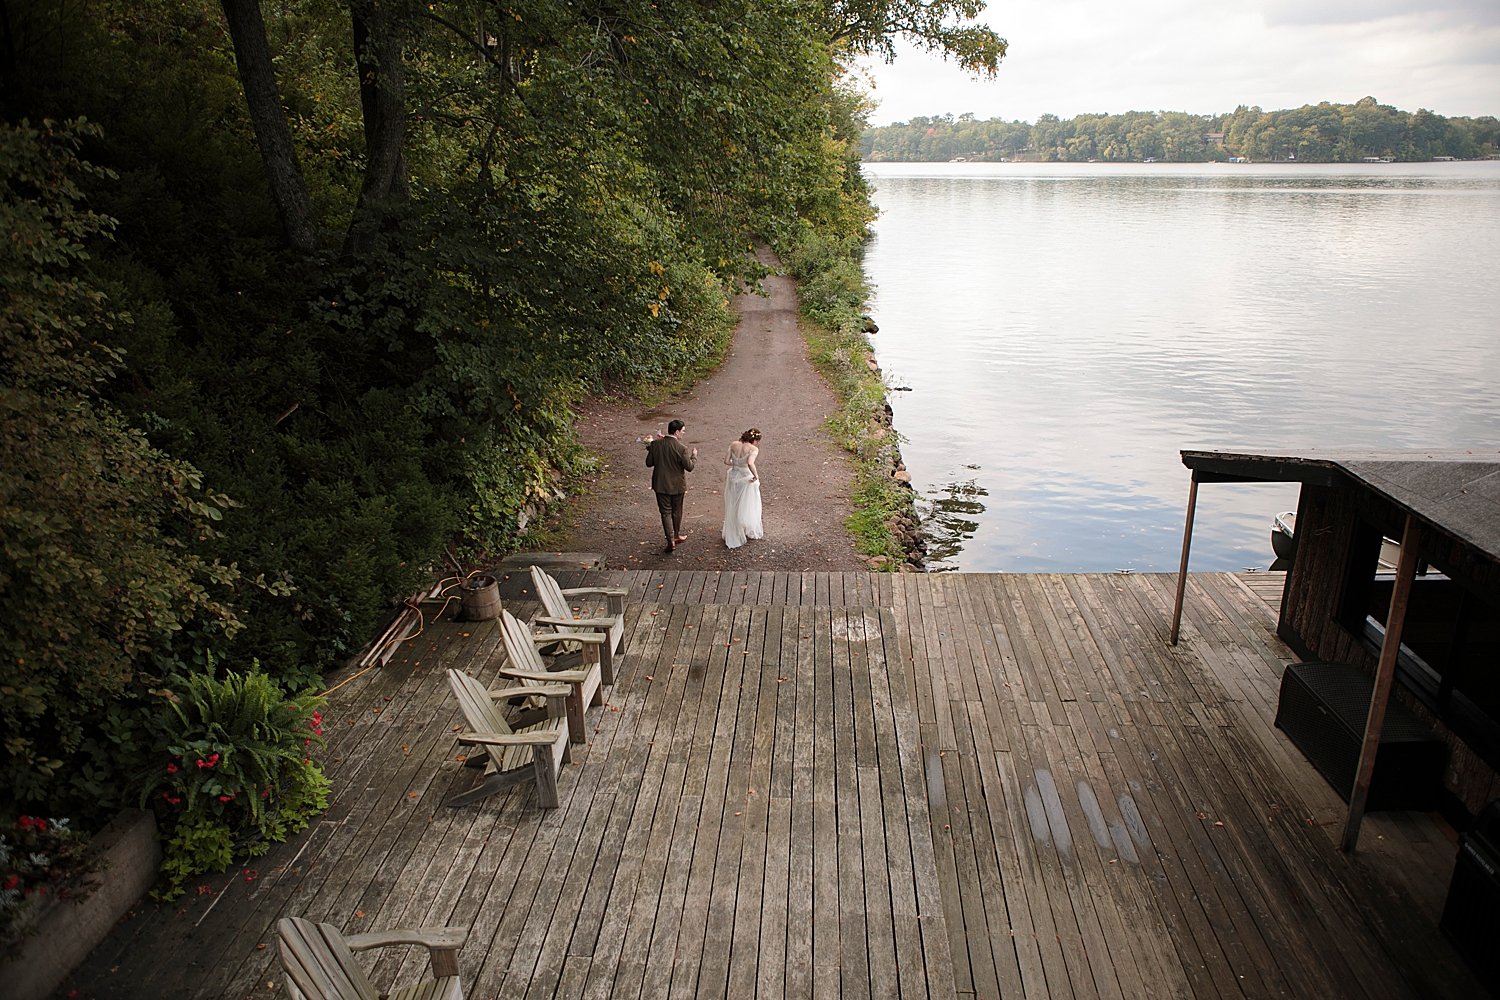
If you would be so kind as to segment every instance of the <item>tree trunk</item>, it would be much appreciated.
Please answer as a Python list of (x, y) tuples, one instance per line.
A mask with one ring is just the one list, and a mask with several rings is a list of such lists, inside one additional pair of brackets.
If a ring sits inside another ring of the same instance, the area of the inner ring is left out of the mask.
[(390, 11), (378, 9), (373, 1), (351, 3), (354, 52), (358, 69), (367, 161), (360, 199), (361, 210), (378, 202), (406, 196), (406, 166), (404, 161), (405, 119), (404, 71), (398, 27)]
[(250, 117), (286, 240), (295, 249), (308, 254), (317, 248), (317, 239), (308, 192), (296, 160), (290, 131), (279, 95), (259, 0), (221, 0), (234, 46), (238, 70)]

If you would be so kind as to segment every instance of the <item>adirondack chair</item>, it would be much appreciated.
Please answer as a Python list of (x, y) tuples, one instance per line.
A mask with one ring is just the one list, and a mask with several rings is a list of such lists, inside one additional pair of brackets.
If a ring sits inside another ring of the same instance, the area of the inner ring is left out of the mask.
[[(463, 1000), (456, 955), (467, 937), (467, 930), (459, 928), (426, 928), (384, 931), (345, 936), (333, 925), (291, 916), (277, 922), (278, 948), (290, 1000)], [(392, 991), (377, 990), (356, 961), (353, 952), (381, 947), (418, 944), (428, 949), (432, 978)]]
[(501, 675), (537, 684), (567, 684), (569, 689), (565, 704), (569, 735), (573, 743), (584, 743), (586, 739), (585, 709), (603, 702), (601, 666), (597, 651), (608, 641), (606, 636), (598, 634), (580, 634), (569, 639), (582, 646), (582, 656), (577, 666), (570, 669), (558, 669), (556, 663), (549, 664), (539, 649), (556, 643), (556, 635), (545, 636), (535, 634), (503, 608), (500, 617), (502, 638), (509, 662), (500, 669)]
[[(530, 571), (535, 590), (546, 614), (535, 619), (532, 624), (541, 632), (571, 637), (577, 634), (606, 634), (610, 641), (600, 647), (601, 674), (605, 685), (613, 685), (615, 658), (625, 652), (625, 633), (623, 611), (626, 588), (561, 588), (556, 580), (539, 567), (532, 565)], [(575, 617), (570, 598), (595, 596), (595, 609), (606, 612), (592, 617)], [(603, 609), (598, 608), (597, 600), (600, 596), (606, 601)]]
[[(565, 704), (572, 691), (565, 683), (518, 685), (491, 691), (471, 675), (449, 668), (448, 679), (470, 729), (457, 735), (459, 744), (482, 746), (483, 750), (468, 757), (464, 766), (485, 768), (485, 777), (473, 788), (450, 799), (446, 804), (453, 807), (463, 806), (528, 779), (535, 782), (540, 803), (543, 808), (556, 808), (559, 803), (557, 779), (561, 764), (570, 760)], [(515, 727), (508, 723), (497, 701), (530, 698), (546, 699), (546, 712), (532, 712), (519, 718)]]

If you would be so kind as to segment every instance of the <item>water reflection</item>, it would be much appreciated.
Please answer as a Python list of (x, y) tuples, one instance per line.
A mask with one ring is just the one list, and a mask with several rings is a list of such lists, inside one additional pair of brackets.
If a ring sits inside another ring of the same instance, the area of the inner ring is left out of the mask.
[[(989, 492), (974, 479), (949, 483), (926, 493), (917, 507), (928, 542), (928, 568), (932, 571), (948, 571), (960, 569), (956, 559), (963, 550), (965, 542), (972, 539), (979, 526), (978, 518), (987, 510), (983, 499)], [(979, 466), (969, 465), (969, 469), (977, 470)]]

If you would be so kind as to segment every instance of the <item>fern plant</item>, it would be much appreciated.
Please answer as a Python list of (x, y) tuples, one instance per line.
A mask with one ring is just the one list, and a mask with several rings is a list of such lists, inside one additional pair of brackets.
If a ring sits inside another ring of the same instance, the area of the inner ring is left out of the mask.
[(272, 678), (254, 669), (244, 675), (228, 672), (222, 681), (202, 674), (181, 678), (173, 687), (158, 722), (166, 757), (143, 782), (142, 802), (154, 806), (168, 836), (163, 867), (164, 886), (156, 892), (160, 899), (174, 898), (193, 875), (226, 869), (238, 857), (255, 857), (307, 826), (311, 817), (326, 808), (329, 783), (312, 758), (314, 748), (323, 746), (322, 699), (316, 695), (288, 696)]

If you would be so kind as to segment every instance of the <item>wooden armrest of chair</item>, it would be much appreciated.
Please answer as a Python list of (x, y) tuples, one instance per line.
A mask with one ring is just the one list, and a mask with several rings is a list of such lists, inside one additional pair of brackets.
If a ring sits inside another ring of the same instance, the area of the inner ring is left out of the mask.
[(352, 952), (396, 945), (420, 945), (427, 949), (433, 974), (438, 977), (455, 977), (459, 975), (457, 953), (466, 941), (468, 930), (463, 928), (436, 927), (409, 929), (396, 929), (358, 934), (344, 937), (344, 942)]
[[(609, 628), (613, 627), (617, 619), (613, 618), (596, 618), (586, 619), (539, 617), (533, 620), (533, 624), (553, 625), (562, 627)], [(558, 640), (556, 634), (545, 637), (554, 642)]]
[[(539, 648), (555, 645), (561, 641), (573, 642), (598, 645), (606, 641), (606, 637), (595, 634), (581, 633), (567, 635), (561, 638), (555, 633), (548, 635), (532, 635), (531, 639), (534, 645)], [(556, 619), (568, 625), (576, 625), (577, 621)]]
[(593, 594), (624, 597), (628, 594), (628, 588), (614, 587), (594, 587), (590, 588), (571, 588), (561, 589), (561, 593), (566, 596)]
[(580, 595), (600, 595), (606, 598), (609, 611), (613, 614), (619, 614), (623, 612), (624, 599), (628, 593), (628, 588), (612, 587), (597, 587), (593, 588), (577, 588), (561, 589), (561, 593), (565, 598)]
[(592, 667), (546, 671), (541, 672), (507, 667), (502, 667), (500, 671), (503, 675), (528, 680), (549, 680), (555, 683), (560, 681), (567, 684), (582, 683), (586, 681)]
[[(539, 684), (519, 685), (514, 687), (489, 689), (488, 693), (493, 697), (499, 699), (508, 699), (518, 697), (529, 697), (533, 696), (548, 697), (566, 696), (569, 692), (569, 688), (562, 684)], [(508, 676), (520, 676), (514, 672), (507, 672)], [(534, 676), (528, 673), (526, 680)]]
[(425, 927), (368, 932), (345, 936), (344, 941), (351, 950), (357, 951), (396, 945), (418, 945), (437, 951), (460, 949), (465, 942), (469, 932), (466, 928), (443, 927)]
[(509, 746), (542, 745), (551, 744), (558, 739), (558, 731), (535, 731), (524, 733), (505, 734), (470, 732), (462, 732), (457, 735), (458, 742), (489, 746)]

